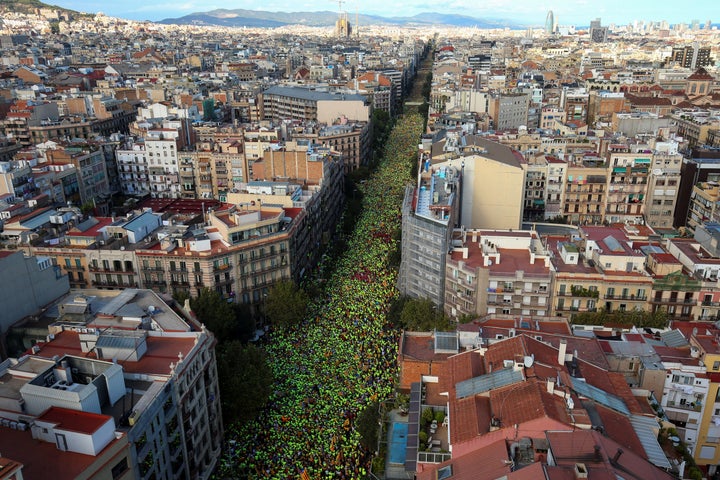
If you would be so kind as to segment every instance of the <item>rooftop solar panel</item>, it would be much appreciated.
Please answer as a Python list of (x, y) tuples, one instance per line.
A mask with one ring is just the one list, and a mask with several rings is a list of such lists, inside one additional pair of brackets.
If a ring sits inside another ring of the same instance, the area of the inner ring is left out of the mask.
[(520, 370), (516, 370), (512, 368), (504, 368), (493, 372), (460, 382), (456, 384), (456, 394), (458, 399), (469, 397), (481, 393), (515, 383), (523, 380), (523, 374)]
[(591, 399), (607, 407), (629, 416), (630, 412), (624, 401), (618, 397), (578, 379), (572, 378), (572, 388), (580, 395)]

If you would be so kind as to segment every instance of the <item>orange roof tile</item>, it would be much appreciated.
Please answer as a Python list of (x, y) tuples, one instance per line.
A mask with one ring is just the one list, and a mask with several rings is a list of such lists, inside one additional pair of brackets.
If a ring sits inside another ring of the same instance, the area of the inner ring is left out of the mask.
[(79, 411), (53, 406), (48, 409), (36, 419), (52, 423), (63, 429), (76, 432), (91, 435), (113, 418), (111, 416), (87, 412)]

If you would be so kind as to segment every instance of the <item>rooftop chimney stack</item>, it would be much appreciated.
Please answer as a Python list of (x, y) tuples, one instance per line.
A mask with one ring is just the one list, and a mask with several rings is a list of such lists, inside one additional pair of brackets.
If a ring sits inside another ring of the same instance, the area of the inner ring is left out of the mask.
[(561, 339), (560, 341), (558, 355), (558, 364), (560, 365), (564, 365), (567, 347), (567, 340), (565, 339)]
[(622, 449), (623, 448), (618, 448), (618, 449), (612, 460), (613, 463), (617, 463), (619, 459), (624, 452)]

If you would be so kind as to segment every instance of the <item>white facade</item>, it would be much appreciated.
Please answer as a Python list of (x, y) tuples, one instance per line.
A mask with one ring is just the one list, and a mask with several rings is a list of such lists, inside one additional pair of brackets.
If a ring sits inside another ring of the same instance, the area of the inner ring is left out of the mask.
[(670, 370), (666, 377), (661, 404), (668, 418), (677, 425), (678, 436), (694, 451), (698, 437), (698, 433), (707, 401), (710, 380), (704, 376), (705, 366), (692, 367), (676, 365), (680, 368)]
[(63, 428), (62, 424), (52, 421), (47, 421), (40, 418), (34, 420), (34, 425), (31, 427), (33, 438), (56, 444), (57, 448), (61, 450), (88, 455), (97, 456), (115, 437), (115, 424), (112, 417), (107, 416), (107, 421), (93, 433), (85, 432), (79, 432)]

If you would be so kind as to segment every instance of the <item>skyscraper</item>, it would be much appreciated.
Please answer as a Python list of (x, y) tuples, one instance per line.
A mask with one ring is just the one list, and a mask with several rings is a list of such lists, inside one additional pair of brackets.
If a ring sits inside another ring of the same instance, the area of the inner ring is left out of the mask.
[(608, 27), (601, 26), (600, 18), (595, 19), (597, 20), (591, 21), (590, 28), (589, 32), (591, 41), (595, 43), (603, 43), (607, 41), (608, 31)]
[(554, 15), (552, 10), (549, 10), (546, 17), (545, 28), (545, 33), (548, 34), (553, 34), (555, 31), (555, 26)]

